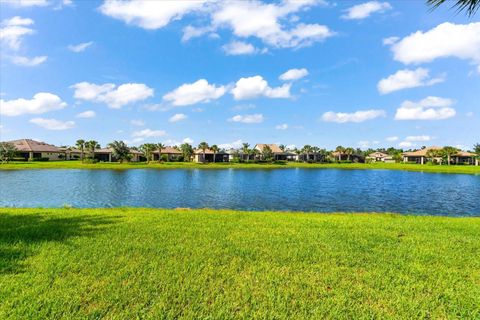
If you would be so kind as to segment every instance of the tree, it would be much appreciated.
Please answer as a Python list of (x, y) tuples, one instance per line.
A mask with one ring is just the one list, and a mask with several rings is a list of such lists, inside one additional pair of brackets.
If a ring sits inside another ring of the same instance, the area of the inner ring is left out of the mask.
[(341, 161), (341, 157), (344, 152), (345, 152), (345, 148), (342, 146), (337, 146), (335, 150), (338, 154), (338, 160)]
[(350, 147), (348, 147), (344, 149), (344, 152), (347, 156), (347, 161), (350, 161), (350, 156), (354, 154), (354, 149)]
[(191, 158), (193, 153), (193, 148), (190, 144), (186, 143), (184, 143), (180, 145), (180, 150), (181, 150), (184, 161), (190, 161)]
[(165, 145), (164, 145), (161, 143), (157, 143), (156, 146), (157, 149), (159, 154), (159, 163), (162, 159), (162, 149), (165, 149)]
[(92, 160), (93, 159), (95, 158), (95, 149), (99, 149), (100, 147), (99, 143), (98, 142), (94, 140), (90, 140), (85, 142), (85, 149), (87, 149), (90, 154)]
[(478, 143), (474, 145), (474, 153), (475, 153), (480, 156), (480, 143)]
[[(473, 16), (476, 13), (480, 6), (480, 0), (455, 0), (457, 1), (453, 4), (452, 8), (456, 7), (458, 11), (461, 11), (466, 10), (469, 17)], [(445, 0), (427, 0), (427, 5), (431, 6), (433, 10), (437, 8), (448, 1)], [(453, 2), (449, 1), (447, 2), (451, 3)]]
[(435, 149), (431, 149), (427, 151), (426, 156), (433, 164), (435, 158), (442, 157), (444, 153), (443, 152), (442, 150)]
[(151, 159), (152, 160), (153, 152), (154, 151), (155, 151), (157, 147), (155, 144), (151, 143), (145, 143), (140, 146), (140, 149), (144, 154), (147, 160), (147, 165)]
[(202, 162), (206, 162), (205, 155), (206, 149), (210, 148), (209, 147), (208, 143), (204, 142), (202, 142), (198, 145), (198, 149), (202, 150), (203, 156)]
[(7, 163), (12, 160), (15, 157), (17, 150), (14, 144), (7, 142), (0, 142), (0, 161), (3, 163)]
[(287, 147), (283, 144), (281, 144), (280, 143), (279, 148), (282, 152), (285, 152), (286, 148)]
[(213, 162), (215, 162), (216, 153), (219, 151), (219, 147), (218, 146), (214, 144), (215, 145), (213, 145), (209, 148), (212, 150), (213, 154)]
[(453, 155), (459, 152), (459, 149), (456, 148), (451, 146), (445, 146), (442, 150), (443, 154), (447, 157), (447, 165), (450, 165), (451, 157)]
[(312, 147), (309, 145), (305, 145), (302, 150), (303, 153), (306, 154), (305, 161), (308, 161), (309, 160), (309, 156), (312, 151)]
[(131, 154), (130, 150), (126, 144), (122, 141), (116, 141), (116, 140), (110, 143), (109, 143), (107, 147), (113, 149), (112, 155), (121, 163), (125, 160), (128, 161), (131, 159)]
[(243, 160), (244, 155), (247, 155), (247, 162), (249, 161), (250, 153), (249, 144), (247, 143), (243, 143), (242, 146), (242, 154), (243, 152), (242, 158)]
[(85, 140), (81, 139), (77, 140), (75, 145), (77, 149), (79, 149), (81, 153), (81, 160), (83, 163), (84, 158), (84, 154), (85, 144), (86, 143)]
[(264, 160), (269, 161), (272, 159), (272, 154), (273, 154), (272, 150), (269, 145), (264, 145), (262, 149), (262, 153)]

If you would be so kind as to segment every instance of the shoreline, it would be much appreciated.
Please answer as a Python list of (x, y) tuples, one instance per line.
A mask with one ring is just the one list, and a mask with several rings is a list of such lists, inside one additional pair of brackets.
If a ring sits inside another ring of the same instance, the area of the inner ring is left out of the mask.
[(160, 170), (183, 169), (250, 169), (254, 170), (263, 169), (283, 169), (292, 168), (315, 169), (376, 170), (395, 170), (421, 172), (436, 173), (443, 173), (466, 174), (480, 175), (480, 166), (460, 165), (453, 165), (449, 166), (396, 163), (316, 163), (288, 162), (284, 164), (268, 163), (207, 163), (207, 164), (187, 162), (175, 162), (153, 163), (147, 164), (143, 162), (117, 163), (104, 163), (88, 164), (77, 161), (54, 161), (50, 162), (11, 162), (7, 164), (0, 164), (0, 171), (38, 169), (56, 169), (111, 170), (148, 169)]

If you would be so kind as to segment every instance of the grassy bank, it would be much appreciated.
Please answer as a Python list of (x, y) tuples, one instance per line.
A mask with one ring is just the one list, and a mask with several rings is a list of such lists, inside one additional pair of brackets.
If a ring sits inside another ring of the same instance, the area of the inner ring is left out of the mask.
[(279, 164), (271, 163), (211, 163), (205, 164), (189, 162), (176, 162), (154, 163), (147, 164), (143, 162), (141, 163), (103, 163), (89, 164), (78, 161), (49, 161), (45, 162), (13, 162), (0, 165), (0, 170), (37, 169), (117, 169), (119, 170), (141, 168), (162, 169), (223, 169), (227, 168), (242, 169), (268, 169), (291, 168), (326, 168), (349, 169), (378, 169), (401, 170), (430, 172), (449, 173), (480, 174), (480, 166), (451, 165), (451, 166), (407, 164), (401, 163), (373, 163), (369, 164), (355, 163), (333, 163), (327, 164), (311, 163), (291, 162)]
[(380, 214), (313, 214), (195, 210), (116, 209), (0, 209), (0, 319), (91, 318), (129, 319), (136, 318), (275, 318), (280, 319), (307, 318), (480, 318), (480, 219), (407, 216)]

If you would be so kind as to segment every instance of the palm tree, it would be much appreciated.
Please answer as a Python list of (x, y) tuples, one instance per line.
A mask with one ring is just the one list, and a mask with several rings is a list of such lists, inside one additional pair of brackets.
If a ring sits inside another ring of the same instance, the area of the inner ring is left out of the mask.
[(121, 163), (125, 160), (128, 161), (131, 159), (130, 152), (131, 154), (130, 150), (126, 144), (122, 141), (117, 141), (115, 140), (107, 145), (107, 147), (113, 149), (113, 154), (116, 159)]
[(302, 150), (304, 154), (306, 154), (305, 162), (309, 160), (309, 156), (312, 150), (312, 147), (309, 145), (305, 145)]
[(243, 152), (242, 159), (246, 153), (247, 156), (247, 163), (249, 160), (250, 152), (249, 148), (249, 144), (247, 143), (243, 143), (242, 146), (242, 154)]
[(89, 152), (92, 160), (96, 159), (95, 158), (95, 149), (99, 149), (100, 147), (99, 143), (98, 142), (94, 140), (90, 140), (85, 142), (85, 147)]
[(190, 161), (193, 153), (193, 148), (190, 144), (186, 143), (184, 143), (180, 145), (180, 150), (181, 150), (184, 161)]
[(144, 154), (147, 160), (147, 165), (151, 159), (152, 161), (153, 152), (157, 147), (155, 144), (151, 143), (145, 143), (140, 146), (140, 149)]
[(300, 161), (300, 155), (302, 152), (303, 151), (297, 148), (296, 148), (293, 150), (296, 155), (297, 155), (297, 161)]
[(215, 145), (213, 145), (209, 148), (212, 150), (213, 154), (213, 162), (215, 162), (216, 154), (219, 150), (219, 147), (218, 146), (214, 144)]
[(350, 161), (350, 156), (354, 154), (354, 149), (350, 147), (346, 147), (348, 148), (345, 148), (344, 152), (347, 156), (347, 161)]
[[(456, 0), (452, 7), (456, 7), (458, 11), (466, 10), (469, 17), (473, 16), (476, 13), (480, 6), (480, 0)], [(431, 6), (434, 10), (435, 9), (444, 3), (448, 1), (444, 0), (427, 0), (427, 5)], [(450, 0), (449, 3), (451, 3)]]
[(165, 145), (161, 143), (157, 143), (156, 146), (157, 149), (159, 154), (159, 163), (162, 159), (162, 149), (166, 148), (165, 147)]
[(77, 149), (79, 149), (81, 152), (81, 160), (83, 163), (84, 158), (84, 154), (85, 144), (86, 143), (85, 140), (81, 139), (77, 140), (75, 145)]
[(198, 145), (198, 149), (202, 150), (203, 154), (203, 161), (201, 162), (206, 162), (205, 156), (205, 152), (209, 147), (208, 143), (204, 142), (202, 142)]
[(445, 146), (442, 150), (444, 155), (448, 156), (447, 157), (447, 165), (450, 165), (451, 157), (451, 155), (458, 153), (459, 149), (456, 148), (451, 146)]
[(264, 145), (262, 149), (262, 151), (263, 159), (269, 161), (267, 160), (271, 160), (272, 156), (272, 150), (269, 145)]
[(335, 150), (338, 154), (339, 159), (337, 160), (341, 161), (341, 157), (344, 152), (345, 152), (345, 148), (342, 146), (337, 146)]
[(426, 156), (433, 164), (435, 158), (442, 157), (443, 153), (444, 154), (441, 150), (435, 149), (431, 149), (427, 151)]
[(286, 148), (287, 147), (283, 144), (281, 144), (280, 143), (279, 148), (282, 152), (285, 152)]

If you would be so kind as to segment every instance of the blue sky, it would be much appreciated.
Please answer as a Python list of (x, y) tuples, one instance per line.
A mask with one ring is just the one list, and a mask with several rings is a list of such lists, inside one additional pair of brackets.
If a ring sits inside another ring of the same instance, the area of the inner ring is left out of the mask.
[(445, 6), (431, 13), (423, 1), (380, 1), (226, 2), (82, 1), (43, 0), (1, 1), (0, 15), (2, 23), (1, 78), (1, 140), (32, 138), (56, 144), (74, 144), (76, 139), (96, 139), (103, 145), (114, 140), (124, 140), (133, 145), (149, 142), (179, 143), (187, 141), (196, 145), (203, 140), (227, 147), (242, 143), (277, 143), (300, 146), (308, 144), (331, 149), (338, 145), (367, 148), (390, 146), (412, 148), (428, 145), (454, 145), (465, 149), (480, 141), (480, 16), (470, 18)]

